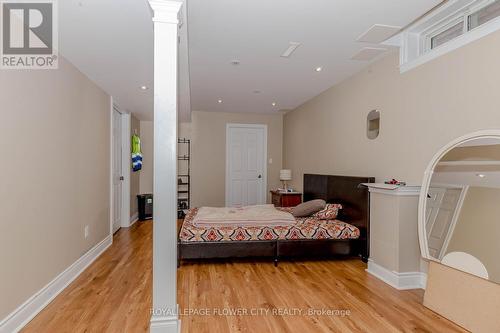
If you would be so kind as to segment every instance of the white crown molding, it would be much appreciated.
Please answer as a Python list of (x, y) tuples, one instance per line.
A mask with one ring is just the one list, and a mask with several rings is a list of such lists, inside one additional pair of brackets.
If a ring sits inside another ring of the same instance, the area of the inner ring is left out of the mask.
[(405, 272), (401, 273), (389, 270), (382, 266), (377, 264), (370, 259), (369, 258), (367, 272), (372, 275), (393, 287), (399, 290), (420, 289), (425, 289), (427, 281), (427, 274), (420, 272)]
[(154, 14), (153, 19), (154, 22), (177, 24), (179, 23), (179, 12), (183, 4), (183, 1), (161, 0), (149, 0), (149, 3), (152, 9)]
[(72, 282), (112, 244), (112, 235), (108, 235), (106, 238), (96, 245), (50, 282), (0, 322), (0, 333), (7, 333), (18, 332), (28, 323), (41, 311), (59, 294)]

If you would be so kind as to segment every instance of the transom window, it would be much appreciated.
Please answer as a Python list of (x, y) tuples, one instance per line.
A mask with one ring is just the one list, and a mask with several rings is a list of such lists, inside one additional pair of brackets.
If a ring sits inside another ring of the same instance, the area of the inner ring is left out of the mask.
[(428, 33), (426, 50), (431, 50), (452, 40), (500, 16), (500, 0), (488, 0), (486, 1), (479, 2), (477, 6), (457, 14), (442, 23), (430, 33)]

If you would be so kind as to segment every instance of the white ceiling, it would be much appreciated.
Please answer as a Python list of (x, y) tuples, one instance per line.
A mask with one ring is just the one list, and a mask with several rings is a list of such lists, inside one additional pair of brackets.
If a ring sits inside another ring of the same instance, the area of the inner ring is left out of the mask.
[[(153, 31), (152, 12), (149, 5), (148, 0), (64, 0), (59, 2), (59, 19), (60, 53), (76, 66), (92, 80), (114, 98), (114, 102), (125, 112), (132, 113), (142, 120), (153, 120), (153, 102), (154, 80), (153, 76), (154, 64)], [(179, 80), (179, 117), (181, 121), (189, 121), (190, 115), (189, 78), (187, 36), (187, 24), (183, 24), (180, 29), (179, 62), (180, 75)], [(187, 23), (185, 10), (182, 14), (182, 22)], [(140, 89), (141, 85), (149, 88), (145, 91)]]
[[(59, 0), (59, 27), (60, 53), (114, 98), (115, 102), (126, 112), (132, 112), (142, 119), (151, 121), (153, 113), (153, 27), (149, 5), (146, 0)], [(144, 85), (148, 86), (149, 90), (143, 91), (139, 88)]]
[[(189, 24), (184, 24), (181, 31), (180, 60), (181, 121), (189, 121), (189, 110), (265, 113), (294, 108), (365, 67), (369, 62), (351, 60), (352, 56), (365, 47), (374, 45), (355, 40), (375, 24), (394, 26), (404, 26), (437, 4), (442, 0), (420, 0), (416, 1), (384, 0), (372, 1), (364, 0), (261, 0), (245, 1), (223, 0), (188, 0), (188, 12)], [(153, 27), (150, 8), (146, 0), (59, 0), (60, 53), (113, 97), (116, 103), (125, 111), (135, 113), (141, 120), (153, 119)], [(292, 41), (303, 43), (289, 58), (279, 57)], [(229, 64), (234, 59), (240, 60), (239, 66)], [(150, 88), (145, 91), (140, 89), (144, 84)], [(324, 69), (320, 72), (313, 71), (318, 66)], [(189, 43), (187, 39), (186, 25), (189, 30)], [(278, 102), (275, 108), (271, 102)], [(224, 103), (217, 102), (220, 97)]]
[[(404, 27), (442, 1), (440, 0), (420, 0), (416, 1), (384, 0), (370, 1), (364, 0), (260, 0), (246, 1), (224, 0), (188, 0), (191, 104), (193, 110), (236, 112), (247, 112), (270, 113), (280, 109), (292, 109), (367, 66), (368, 62), (351, 60), (352, 56), (365, 47), (374, 45), (355, 41), (374, 24)], [(289, 42), (303, 43), (290, 58), (279, 57), (289, 47)], [(241, 65), (235, 66), (230, 63), (235, 59), (239, 60)], [(324, 69), (320, 73), (313, 70), (319, 65)], [(278, 102), (274, 108), (271, 102)], [(218, 103), (219, 97), (224, 103)]]

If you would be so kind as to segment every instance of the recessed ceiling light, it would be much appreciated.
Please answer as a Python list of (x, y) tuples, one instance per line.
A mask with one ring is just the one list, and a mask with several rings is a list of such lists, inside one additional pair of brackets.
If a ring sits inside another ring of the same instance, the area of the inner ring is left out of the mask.
[(315, 70), (317, 72), (321, 72), (322, 71), (322, 67), (316, 67)]
[(278, 104), (276, 102), (272, 102), (272, 106), (276, 106)]
[(218, 99), (218, 103), (220, 104), (224, 101), (222, 99)]
[(144, 85), (139, 88), (142, 90), (148, 90), (148, 87)]
[(480, 178), (484, 178), (487, 176), (484, 174), (476, 174), (476, 176), (478, 176)]

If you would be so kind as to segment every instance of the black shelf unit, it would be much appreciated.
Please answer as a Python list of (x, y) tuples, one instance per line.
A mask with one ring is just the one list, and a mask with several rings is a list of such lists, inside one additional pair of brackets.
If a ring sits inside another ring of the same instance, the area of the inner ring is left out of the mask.
[(178, 184), (177, 188), (178, 202), (178, 218), (184, 218), (185, 214), (185, 210), (190, 209), (190, 196), (191, 188), (190, 167), (191, 145), (191, 140), (183, 138), (178, 138), (178, 150), (179, 154), (177, 159), (178, 159)]

